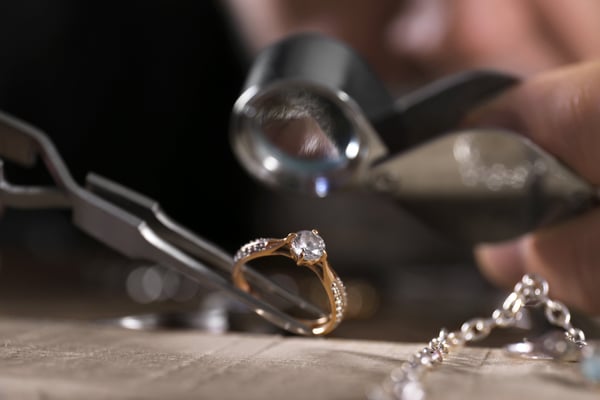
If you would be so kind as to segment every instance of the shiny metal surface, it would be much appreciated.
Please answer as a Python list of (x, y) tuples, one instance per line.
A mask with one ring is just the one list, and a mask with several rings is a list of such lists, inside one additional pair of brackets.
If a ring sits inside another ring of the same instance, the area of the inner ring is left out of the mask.
[(468, 111), (519, 82), (516, 77), (491, 71), (469, 71), (442, 78), (395, 100), (359, 56), (343, 44), (325, 36), (314, 34), (299, 34), (275, 43), (258, 56), (248, 74), (248, 78), (232, 111), (231, 132), (232, 147), (241, 163), (252, 176), (275, 189), (288, 190), (324, 197), (338, 190), (356, 191), (367, 190), (385, 194), (416, 217), (452, 240), (467, 244), (508, 239), (545, 224), (557, 221), (597, 203), (598, 191), (543, 150), (513, 132), (492, 129), (462, 130), (459, 124)]
[[(214, 244), (194, 234), (168, 217), (155, 201), (92, 173), (87, 178), (87, 188), (79, 186), (72, 177), (53, 144), (43, 132), (11, 116), (0, 112), (0, 158), (16, 162), (24, 166), (31, 166), (39, 155), (57, 187), (30, 187), (11, 184), (4, 176), (0, 163), (0, 207), (29, 208), (70, 208), (74, 225), (103, 244), (130, 258), (152, 262), (172, 268), (200, 284), (222, 290), (249, 307), (264, 318), (283, 329), (299, 334), (311, 335), (310, 328), (288, 315), (280, 309), (233, 286), (229, 277), (233, 261), (231, 256)], [(258, 273), (250, 270), (248, 276), (254, 284), (303, 310), (321, 317), (323, 312), (303, 299), (285, 290)]]
[[(319, 34), (301, 34), (286, 38), (263, 51), (255, 60), (232, 112), (231, 129), (232, 146), (237, 156), (250, 173), (268, 185), (305, 192), (324, 197), (332, 190), (360, 185), (369, 177), (363, 173), (367, 166), (439, 135), (457, 123), (466, 110), (497, 92), (514, 84), (516, 78), (490, 71), (474, 71), (442, 79), (399, 99), (394, 98), (372, 72), (369, 66), (351, 49), (340, 42)], [(433, 111), (437, 117), (430, 118)]]
[(524, 339), (523, 341), (509, 344), (504, 347), (505, 352), (509, 355), (517, 358), (543, 360), (568, 361), (574, 362), (580, 360), (582, 355), (582, 346), (568, 339), (564, 332), (557, 330), (553, 330), (532, 339)]
[(498, 241), (517, 236), (538, 227), (557, 222), (589, 208), (597, 202), (597, 189), (529, 140), (510, 131), (487, 129), (477, 129), (452, 132), (372, 167), (371, 172), (370, 189), (388, 196), (423, 222), (453, 241), (469, 244)]

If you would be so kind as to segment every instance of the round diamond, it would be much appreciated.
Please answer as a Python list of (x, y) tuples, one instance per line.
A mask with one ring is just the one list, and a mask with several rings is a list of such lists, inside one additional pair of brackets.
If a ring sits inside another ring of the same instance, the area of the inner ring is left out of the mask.
[(296, 237), (293, 240), (291, 244), (291, 249), (298, 259), (303, 259), (309, 261), (313, 261), (317, 260), (323, 256), (325, 248), (325, 242), (319, 235), (314, 233), (313, 231), (304, 230), (298, 232)]

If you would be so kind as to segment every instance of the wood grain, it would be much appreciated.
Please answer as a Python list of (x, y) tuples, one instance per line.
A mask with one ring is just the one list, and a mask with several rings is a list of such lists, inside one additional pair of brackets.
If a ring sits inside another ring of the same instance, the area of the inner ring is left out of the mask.
[[(0, 399), (299, 399), (365, 399), (365, 390), (383, 379), (389, 371), (422, 346), (418, 343), (400, 343), (342, 339), (289, 337), (263, 334), (211, 334), (194, 331), (134, 331), (86, 322), (29, 320), (4, 317), (0, 321)], [(426, 378), (431, 399), (511, 399), (515, 398), (588, 400), (600, 398), (600, 389), (584, 385), (578, 374), (577, 364), (522, 360), (506, 357), (500, 349), (466, 348), (452, 354)]]

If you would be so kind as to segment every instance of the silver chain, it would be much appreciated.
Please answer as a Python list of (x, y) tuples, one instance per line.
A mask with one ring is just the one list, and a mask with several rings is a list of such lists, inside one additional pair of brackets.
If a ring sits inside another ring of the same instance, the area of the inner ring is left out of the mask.
[(586, 345), (584, 331), (571, 325), (571, 314), (567, 307), (562, 303), (548, 297), (549, 286), (546, 280), (536, 275), (529, 274), (522, 277), (521, 281), (516, 284), (512, 293), (507, 296), (501, 307), (493, 311), (490, 318), (475, 318), (463, 323), (460, 329), (455, 331), (441, 330), (438, 336), (432, 339), (428, 344), (391, 372), (383, 383), (369, 391), (368, 396), (369, 400), (424, 400), (426, 395), (424, 384), (424, 375), (435, 366), (442, 363), (451, 350), (471, 342), (482, 340), (488, 336), (494, 328), (499, 327), (505, 328), (514, 326), (522, 317), (524, 307), (544, 307), (546, 319), (552, 324), (564, 330), (566, 339), (581, 348)]

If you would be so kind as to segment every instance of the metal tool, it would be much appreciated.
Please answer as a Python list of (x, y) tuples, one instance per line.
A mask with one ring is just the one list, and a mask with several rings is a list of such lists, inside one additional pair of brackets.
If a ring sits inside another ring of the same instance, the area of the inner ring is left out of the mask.
[[(26, 123), (4, 113), (0, 113), (0, 217), (4, 208), (9, 207), (22, 209), (55, 208), (71, 209), (74, 225), (100, 242), (127, 257), (152, 262), (172, 268), (202, 285), (222, 290), (254, 311), (259, 315), (282, 329), (298, 334), (312, 335), (310, 327), (287, 314), (279, 308), (257, 297), (240, 290), (231, 284), (230, 277), (233, 257), (209, 241), (200, 237), (171, 219), (163, 211), (157, 202), (107, 179), (91, 173), (87, 176), (85, 188), (76, 183), (52, 142), (44, 133)], [(39, 155), (57, 186), (53, 187), (23, 186), (12, 184), (5, 178), (2, 160), (11, 161), (26, 167), (32, 167)], [(253, 285), (316, 317), (326, 316), (323, 311), (272, 282), (264, 276), (246, 266), (248, 276)]]
[(516, 133), (494, 129), (461, 130), (458, 125), (467, 112), (519, 82), (516, 77), (492, 71), (466, 71), (437, 80), (397, 98), (393, 97), (361, 58), (348, 46), (329, 37), (311, 33), (287, 37), (266, 49), (255, 60), (232, 111), (231, 140), (233, 149), (241, 163), (252, 176), (270, 187), (324, 197), (335, 191), (366, 190), (385, 193), (417, 217), (452, 238), (469, 243), (506, 239), (580, 211), (597, 202), (598, 191), (543, 150)]

